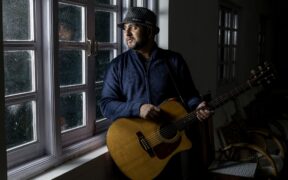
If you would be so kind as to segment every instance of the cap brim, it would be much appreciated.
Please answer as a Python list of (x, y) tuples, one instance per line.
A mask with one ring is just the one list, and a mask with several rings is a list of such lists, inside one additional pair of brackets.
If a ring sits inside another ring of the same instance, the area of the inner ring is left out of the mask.
[[(118, 27), (122, 29), (124, 29), (124, 25), (127, 23), (132, 23), (139, 24), (144, 26), (151, 27), (151, 25), (143, 24), (145, 23), (134, 22), (130, 21), (132, 22), (122, 22), (117, 24)], [(154, 25), (155, 30), (155, 34), (158, 34), (160, 30), (159, 27), (155, 26)]]

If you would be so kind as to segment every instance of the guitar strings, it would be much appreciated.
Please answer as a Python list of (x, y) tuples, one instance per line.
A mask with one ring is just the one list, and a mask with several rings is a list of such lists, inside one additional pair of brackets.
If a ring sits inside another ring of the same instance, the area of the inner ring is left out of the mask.
[[(243, 84), (240, 86), (225, 94), (220, 96), (214, 100), (210, 103), (209, 104), (210, 107), (215, 108), (219, 106), (231, 98), (237, 95), (246, 90), (246, 89), (252, 87), (246, 82), (247, 83)], [(162, 128), (163, 129), (160, 128), (155, 131), (147, 136), (145, 136), (146, 140), (148, 141), (150, 145), (154, 145), (162, 142), (162, 140), (165, 139), (165, 135), (169, 135), (169, 134), (171, 131), (171, 125), (167, 126)], [(176, 126), (179, 131), (183, 130), (185, 126), (186, 127), (188, 123), (192, 123), (192, 119), (193, 120), (197, 119), (196, 112), (196, 111), (191, 112), (193, 113), (189, 113), (186, 115), (181, 119), (172, 124)], [(161, 135), (162, 137), (163, 139), (161, 139)], [(173, 139), (175, 137), (174, 135)]]
[[(244, 91), (248, 89), (252, 88), (252, 84), (254, 84), (258, 78), (257, 77), (253, 79), (255, 80), (249, 80), (245, 83), (236, 88), (229, 92), (220, 96), (214, 100), (209, 103), (209, 106), (213, 108), (214, 109), (218, 107), (222, 104), (229, 100), (232, 97), (236, 96), (240, 94)], [(155, 145), (153, 144), (161, 143), (161, 139), (158, 136), (162, 134), (164, 136), (169, 134), (171, 130), (171, 127), (172, 126), (170, 125), (161, 129), (161, 128), (158, 129), (149, 135), (145, 137), (147, 141), (148, 141), (150, 145)], [(186, 115), (180, 120), (172, 124), (173, 125), (175, 125), (177, 129), (177, 132), (180, 128), (180, 131), (184, 129), (185, 126), (189, 123), (190, 123), (197, 118), (196, 113), (196, 111), (191, 112), (193, 113), (189, 113)], [(174, 135), (173, 139), (175, 137)]]
[[(164, 137), (166, 136), (164, 135), (169, 135), (172, 129), (173, 126), (173, 128), (176, 126), (178, 132), (184, 129), (183, 127), (185, 127), (182, 125), (186, 125), (185, 126), (193, 120), (196, 119), (196, 113), (195, 111), (186, 115), (181, 119), (179, 120), (174, 123), (168, 125), (162, 128), (157, 129), (151, 133), (147, 136), (145, 136), (145, 138), (151, 146), (153, 146), (163, 142), (164, 139), (168, 139)], [(175, 136), (171, 138), (172, 140)]]

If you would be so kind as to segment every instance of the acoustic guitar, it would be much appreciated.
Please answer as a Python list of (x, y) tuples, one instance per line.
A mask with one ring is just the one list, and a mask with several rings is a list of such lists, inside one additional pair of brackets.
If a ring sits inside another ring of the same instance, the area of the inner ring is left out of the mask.
[[(155, 122), (155, 121), (138, 118), (120, 118), (113, 122), (109, 128), (107, 134), (107, 146), (112, 158), (121, 171), (128, 177), (133, 180), (142, 179), (152, 179), (159, 175), (169, 161), (175, 154), (188, 149), (192, 148), (192, 143), (185, 134), (185, 128), (198, 120), (196, 116), (196, 110), (188, 113), (182, 105), (182, 104), (175, 100), (169, 100), (164, 102), (160, 105), (160, 109), (164, 112), (165, 115), (162, 120)], [(264, 67), (260, 67), (258, 71), (254, 71), (251, 78), (243, 84), (227, 93), (220, 96), (208, 103), (208, 107), (211, 109), (216, 109), (232, 98), (239, 95), (249, 89), (257, 85), (260, 85), (264, 81), (269, 83), (274, 77), (270, 67), (267, 63)]]

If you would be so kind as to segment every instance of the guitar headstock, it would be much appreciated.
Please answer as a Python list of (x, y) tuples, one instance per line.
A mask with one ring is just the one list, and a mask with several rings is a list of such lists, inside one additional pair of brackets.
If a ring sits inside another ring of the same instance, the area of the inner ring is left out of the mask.
[(272, 83), (272, 81), (276, 79), (274, 69), (271, 64), (267, 63), (269, 62), (263, 62), (265, 63), (261, 66), (260, 64), (257, 68), (257, 70), (251, 70), (251, 77), (249, 79), (249, 83), (254, 86), (261, 85), (268, 85)]

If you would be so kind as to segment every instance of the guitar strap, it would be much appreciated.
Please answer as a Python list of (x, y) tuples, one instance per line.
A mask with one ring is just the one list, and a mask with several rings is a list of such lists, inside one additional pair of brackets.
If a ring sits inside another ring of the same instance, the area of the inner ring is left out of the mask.
[(172, 74), (170, 61), (169, 60), (165, 60), (166, 67), (168, 71), (170, 77), (175, 89), (182, 104), (187, 111), (188, 113), (189, 111), (189, 109), (186, 104), (183, 98), (176, 82), (174, 75)]

